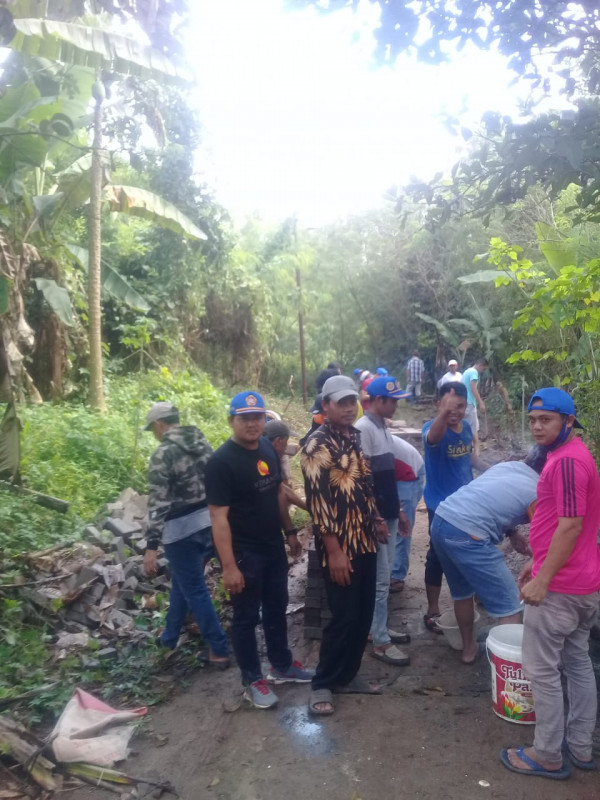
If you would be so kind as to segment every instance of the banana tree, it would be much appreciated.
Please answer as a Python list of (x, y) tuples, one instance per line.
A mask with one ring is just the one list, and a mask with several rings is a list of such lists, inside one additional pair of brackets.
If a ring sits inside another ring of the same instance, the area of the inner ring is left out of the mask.
[[(92, 89), (94, 100), (93, 140), (91, 150), (88, 298), (90, 361), (90, 401), (93, 408), (105, 410), (102, 373), (101, 327), (101, 221), (103, 160), (102, 135), (102, 109), (105, 96), (105, 88), (102, 78), (106, 71), (126, 75), (132, 74), (145, 77), (154, 77), (159, 73), (162, 79), (179, 82), (191, 80), (188, 72), (161, 53), (142, 44), (137, 40), (108, 31), (76, 23), (36, 18), (13, 18), (14, 34), (9, 46), (19, 52), (34, 55), (58, 64), (72, 64), (95, 69), (95, 79)], [(189, 221), (189, 225), (182, 226), (183, 235), (198, 239), (207, 238)], [(125, 198), (125, 208), (131, 211), (140, 207), (129, 204), (127, 192), (121, 192), (119, 203)]]

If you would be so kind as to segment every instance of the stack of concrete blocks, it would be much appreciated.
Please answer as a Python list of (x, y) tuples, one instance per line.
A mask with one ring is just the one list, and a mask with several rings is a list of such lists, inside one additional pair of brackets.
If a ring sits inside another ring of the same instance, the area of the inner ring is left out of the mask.
[(308, 550), (308, 563), (304, 618), (304, 638), (309, 639), (321, 639), (323, 629), (331, 618), (331, 613), (328, 605), (322, 569), (313, 539)]

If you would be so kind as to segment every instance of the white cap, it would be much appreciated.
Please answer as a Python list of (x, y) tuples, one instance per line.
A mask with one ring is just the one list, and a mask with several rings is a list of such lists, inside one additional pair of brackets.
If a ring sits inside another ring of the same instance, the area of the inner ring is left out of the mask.
[(453, 359), (452, 359), (448, 361), (448, 366), (458, 366), (458, 364), (457, 360)]

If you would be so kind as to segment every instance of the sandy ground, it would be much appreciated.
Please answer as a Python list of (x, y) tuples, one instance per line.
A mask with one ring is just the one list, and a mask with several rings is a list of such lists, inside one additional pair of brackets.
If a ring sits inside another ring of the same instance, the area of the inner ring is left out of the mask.
[[(137, 751), (122, 767), (129, 774), (171, 781), (183, 800), (321, 800), (382, 800), (389, 797), (410, 800), (502, 798), (508, 800), (599, 800), (600, 774), (575, 771), (566, 783), (510, 774), (500, 763), (497, 755), (502, 747), (531, 743), (533, 729), (496, 718), (491, 709), (490, 669), (483, 649), (475, 666), (465, 667), (443, 639), (425, 630), (422, 621), (424, 610), (423, 566), (427, 543), (426, 510), (419, 509), (413, 540), (413, 560), (405, 592), (390, 599), (390, 626), (411, 632), (411, 666), (396, 669), (373, 659), (368, 648), (363, 659), (362, 674), (384, 685), (382, 696), (336, 696), (335, 716), (313, 720), (307, 713), (308, 686), (277, 686), (280, 702), (274, 710), (258, 711), (240, 703), (241, 688), (236, 667), (225, 673), (197, 672), (187, 687), (176, 693), (172, 700), (152, 710), (132, 746)], [(318, 659), (318, 643), (302, 639), (302, 612), (289, 615), (290, 641), (296, 657), (313, 667)], [(302, 602), (306, 557), (292, 568), (290, 602)], [(74, 800), (98, 800), (115, 796), (92, 788), (68, 792)], [(480, 640), (492, 623), (482, 612)], [(449, 595), (444, 589), (442, 606), (450, 607)], [(596, 737), (596, 752), (600, 754), (600, 728)], [(595, 660), (600, 662), (600, 649), (595, 642)]]

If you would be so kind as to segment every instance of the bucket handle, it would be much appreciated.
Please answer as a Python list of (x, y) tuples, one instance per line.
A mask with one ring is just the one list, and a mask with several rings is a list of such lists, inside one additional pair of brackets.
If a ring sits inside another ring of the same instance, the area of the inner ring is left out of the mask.
[(490, 667), (494, 667), (494, 666), (490, 657), (490, 653), (487, 639), (486, 638), (485, 647), (486, 655), (488, 662), (490, 665)]

